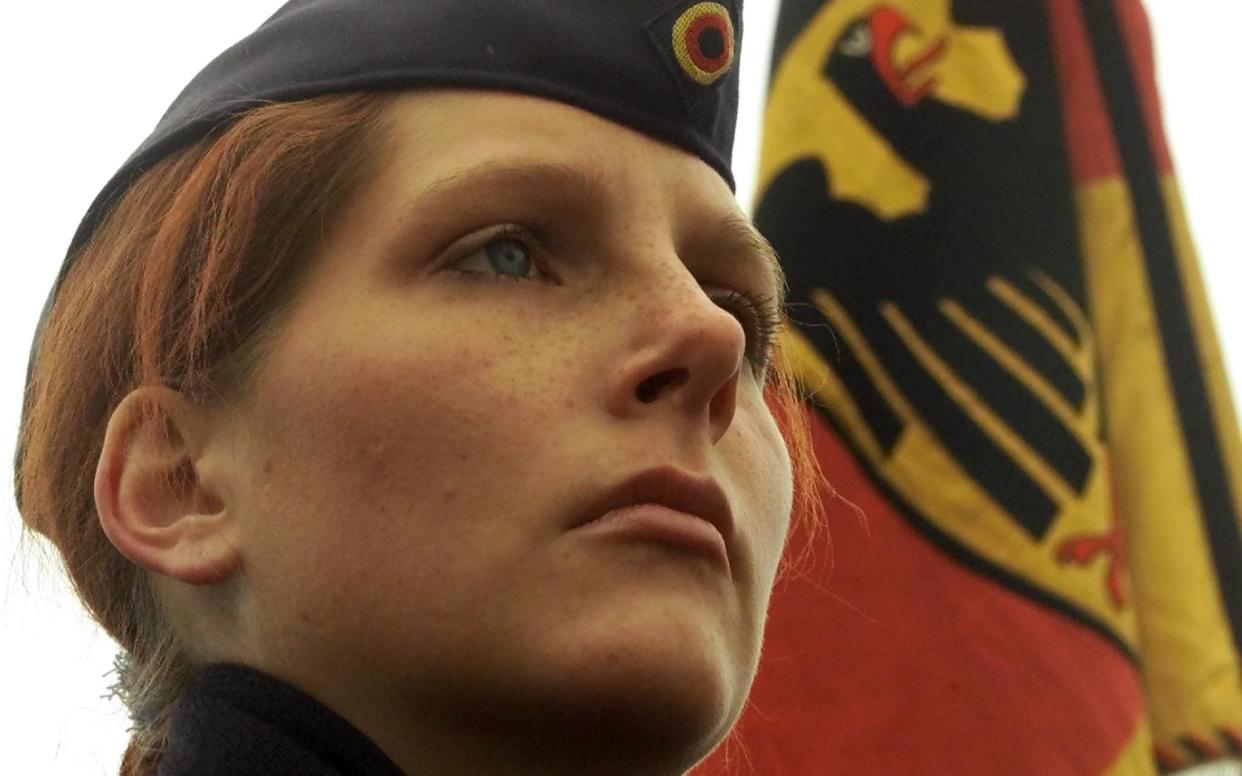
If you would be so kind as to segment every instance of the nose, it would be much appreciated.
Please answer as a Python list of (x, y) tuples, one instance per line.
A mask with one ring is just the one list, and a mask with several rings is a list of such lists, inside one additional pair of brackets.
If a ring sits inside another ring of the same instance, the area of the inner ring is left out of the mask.
[(675, 279), (654, 280), (633, 292), (643, 302), (626, 311), (625, 320), (629, 321), (628, 355), (617, 373), (612, 393), (615, 411), (625, 414), (661, 412), (675, 413), (696, 423), (707, 422), (713, 442), (726, 432), (735, 413), (738, 382), (742, 377), (747, 336), (737, 316), (717, 303), (683, 266)]

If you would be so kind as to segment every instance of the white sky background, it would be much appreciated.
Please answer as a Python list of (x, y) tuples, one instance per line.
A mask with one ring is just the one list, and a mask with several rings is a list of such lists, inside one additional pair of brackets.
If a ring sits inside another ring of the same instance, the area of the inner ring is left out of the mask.
[[(6, 264), (0, 293), (0, 471), (4, 482), (0, 506), (0, 728), (6, 732), (0, 771), (72, 776), (115, 774), (128, 737), (128, 721), (119, 700), (104, 700), (116, 645), (84, 615), (56, 566), (16, 554), (19, 519), (12, 495), (11, 470), (31, 337), (71, 236), (94, 195), (150, 131), (181, 88), (210, 59), (258, 25), (282, 4), (276, 0), (222, 0), (194, 4), (161, 0), (74, 1), (10, 3), (0, 35), (0, 69), (8, 119), (0, 126), (0, 256)], [(1242, 232), (1238, 225), (1242, 156), (1236, 140), (1225, 133), (1236, 124), (1236, 39), (1242, 16), (1237, 4), (1196, 0), (1146, 0), (1154, 31), (1166, 126), (1235, 396), (1242, 384), (1242, 307), (1235, 298), (1242, 289)], [(742, 101), (734, 159), (740, 201), (748, 208), (757, 161), (758, 137), (776, 0), (747, 0), (742, 68)]]

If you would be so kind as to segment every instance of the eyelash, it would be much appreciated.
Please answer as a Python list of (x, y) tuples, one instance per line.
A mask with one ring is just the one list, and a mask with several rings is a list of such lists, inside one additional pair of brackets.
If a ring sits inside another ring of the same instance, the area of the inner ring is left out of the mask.
[[(732, 290), (719, 299), (725, 308), (737, 313), (740, 307), (742, 316), (750, 318), (748, 337), (753, 352), (747, 356), (756, 372), (766, 377), (771, 360), (771, 353), (776, 336), (783, 327), (784, 319), (775, 301), (770, 295)], [(528, 279), (470, 270), (457, 269), (457, 264), (496, 242), (511, 241), (520, 243), (533, 254), (541, 244), (528, 229), (514, 224), (505, 224), (488, 233), (485, 238), (469, 247), (446, 268), (466, 281), (493, 282), (509, 278), (517, 283)], [(747, 327), (747, 321), (743, 320), (743, 326)]]

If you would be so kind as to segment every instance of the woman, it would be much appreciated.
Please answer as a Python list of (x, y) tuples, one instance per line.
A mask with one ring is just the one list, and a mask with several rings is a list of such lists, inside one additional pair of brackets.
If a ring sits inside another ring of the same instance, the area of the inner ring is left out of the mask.
[(75, 236), (33, 347), (16, 474), (23, 520), (57, 545), (85, 607), (122, 646), (120, 690), (136, 722), (121, 773), (480, 774), (683, 774), (724, 740), (741, 712), (758, 665), (766, 609), (793, 511), (815, 520), (814, 467), (789, 365), (772, 339), (782, 320), (784, 282), (774, 256), (737, 208), (728, 167), (735, 108), (739, 7), (714, 3), (405, 2), (294, 1), (202, 71), (95, 202)]

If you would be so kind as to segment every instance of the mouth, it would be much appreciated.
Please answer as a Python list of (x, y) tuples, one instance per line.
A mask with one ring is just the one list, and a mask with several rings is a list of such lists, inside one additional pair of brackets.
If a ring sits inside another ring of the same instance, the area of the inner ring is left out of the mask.
[(671, 465), (641, 471), (624, 479), (598, 495), (580, 512), (570, 529), (584, 528), (594, 534), (625, 535), (667, 540), (723, 556), (728, 564), (728, 550), (733, 541), (734, 519), (728, 498), (715, 480), (707, 476), (699, 476)]

